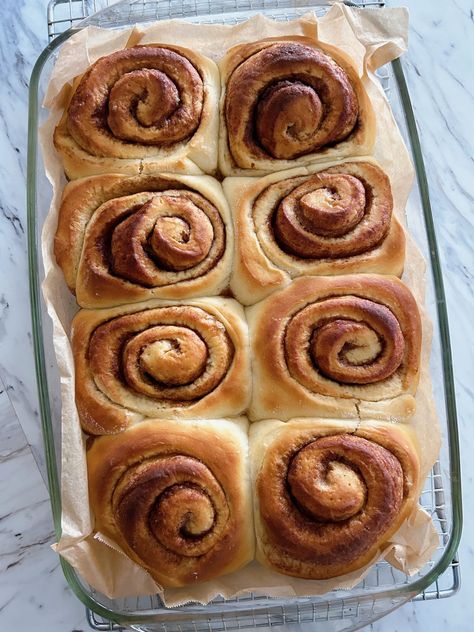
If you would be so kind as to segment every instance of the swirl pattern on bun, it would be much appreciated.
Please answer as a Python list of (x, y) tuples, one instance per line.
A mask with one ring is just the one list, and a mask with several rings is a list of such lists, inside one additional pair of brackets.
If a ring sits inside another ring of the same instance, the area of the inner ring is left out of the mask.
[(271, 38), (254, 43), (238, 45), (229, 50), (220, 65), (224, 92), (221, 99), (220, 169), (227, 176), (243, 170), (253, 169), (268, 172), (288, 168), (294, 163), (305, 164), (316, 159), (327, 159), (333, 156), (358, 155), (371, 152), (375, 131), (374, 115), (363, 85), (349, 58), (340, 50), (304, 37)]
[(224, 420), (200, 422), (187, 421), (178, 426), (174, 422), (150, 420), (113, 437), (101, 437), (94, 440), (88, 450), (89, 489), (91, 505), (96, 520), (95, 529), (113, 539), (136, 562), (147, 569), (161, 586), (182, 586), (205, 581), (236, 570), (252, 559), (254, 546), (250, 492), (247, 470), (248, 443), (245, 422)]
[(393, 202), (390, 181), (380, 166), (372, 158), (362, 158), (336, 164), (314, 165), (269, 175), (259, 179), (227, 178), (222, 186), (233, 210), (236, 236), (236, 255), (231, 284), (234, 295), (245, 304), (252, 304), (289, 283), (293, 277), (311, 275), (334, 275), (358, 272), (402, 275), (405, 255), (405, 233), (393, 210)]
[(262, 422), (251, 428), (251, 460), (255, 485), (255, 517), (258, 548), (257, 560), (283, 574), (310, 579), (324, 579), (343, 575), (363, 567), (387, 546), (390, 538), (413, 509), (419, 492), (419, 455), (410, 429), (374, 422), (364, 422), (358, 427), (335, 421), (298, 419), (287, 422)]
[(250, 372), (246, 323), (240, 306), (231, 299), (208, 298), (191, 300), (184, 304), (154, 301), (95, 311), (83, 310), (77, 314), (73, 322), (72, 344), (76, 370), (76, 402), (83, 429), (90, 434), (108, 434), (117, 432), (144, 418), (199, 418), (222, 417), (240, 414), (248, 405), (250, 386)]
[(107, 174), (75, 181), (67, 185), (62, 198), (55, 241), (55, 255), (71, 290), (75, 292), (78, 303), (85, 308), (105, 307), (152, 298), (174, 299), (217, 294), (227, 287), (231, 269), (233, 233), (229, 210), (219, 182), (208, 176), (192, 176), (166, 175), (124, 177), (116, 174)]
[(406, 286), (395, 277), (372, 275), (348, 275), (343, 277), (306, 277), (295, 280), (290, 286), (247, 310), (253, 355), (254, 391), (250, 411), (251, 419), (279, 418), (286, 419), (300, 415), (357, 418), (407, 419), (415, 410), (414, 395), (418, 383), (421, 346), (421, 320), (416, 301)]
[(76, 81), (69, 104), (54, 134), (55, 145), (63, 160), (66, 173), (71, 179), (99, 173), (116, 172), (132, 174), (152, 173), (158, 170), (200, 174), (200, 168), (211, 174), (216, 169), (217, 131), (218, 122), (216, 112), (219, 91), (217, 66), (206, 57), (183, 47), (153, 44), (122, 49), (99, 59)]

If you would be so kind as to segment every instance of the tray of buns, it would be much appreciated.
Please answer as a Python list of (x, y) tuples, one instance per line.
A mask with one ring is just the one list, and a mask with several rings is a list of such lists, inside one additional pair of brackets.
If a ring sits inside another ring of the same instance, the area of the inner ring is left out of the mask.
[[(31, 293), (36, 364), (51, 498), (61, 560), (67, 581), (95, 617), (143, 630), (242, 629), (298, 622), (321, 622), (322, 629), (353, 630), (417, 596), (449, 596), (459, 580), (454, 558), (461, 530), (458, 440), (446, 307), (422, 155), (399, 54), (376, 40), (363, 16), (323, 2), (167, 3), (120, 1), (75, 23), (74, 3), (53, 3), (49, 20), (54, 27), (54, 7), (68, 4), (70, 29), (57, 36), (39, 58), (31, 80), (28, 192)], [(356, 14), (353, 49), (343, 33)], [(452, 575), (445, 590), (440, 577), (448, 567)]]

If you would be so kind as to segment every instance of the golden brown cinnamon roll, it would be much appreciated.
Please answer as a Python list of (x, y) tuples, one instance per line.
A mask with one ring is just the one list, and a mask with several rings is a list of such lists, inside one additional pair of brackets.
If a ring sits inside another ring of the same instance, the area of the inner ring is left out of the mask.
[(284, 420), (297, 416), (307, 416), (404, 419), (414, 412), (415, 403), (413, 396), (418, 383), (421, 345), (421, 321), (416, 302), (408, 288), (395, 277), (372, 275), (349, 275), (341, 277), (306, 277), (295, 280), (290, 286), (247, 310), (253, 358), (254, 387), (250, 413), (251, 419), (279, 418)]
[(359, 426), (336, 421), (295, 419), (287, 423), (268, 421), (253, 425), (250, 432), (250, 456), (255, 488), (255, 521), (257, 540), (257, 560), (283, 574), (310, 579), (323, 579), (340, 576), (363, 567), (386, 548), (390, 539), (414, 508), (420, 491), (418, 448), (410, 428), (365, 421)]
[(55, 132), (54, 143), (62, 158), (66, 173), (71, 179), (99, 173), (112, 173), (141, 174), (169, 171), (187, 173), (214, 172), (217, 164), (217, 154), (219, 75), (217, 67), (210, 59), (183, 47), (153, 44), (120, 50), (101, 58), (76, 82), (71, 99)]
[(218, 294), (227, 286), (231, 269), (233, 232), (228, 208), (219, 183), (209, 176), (156, 175), (127, 177), (115, 174), (107, 174), (74, 181), (66, 185), (61, 204), (55, 242), (55, 255), (71, 290), (75, 292), (78, 303), (84, 307), (104, 307), (153, 298), (173, 299)]
[(76, 404), (83, 429), (90, 434), (108, 434), (117, 432), (145, 417), (168, 418), (213, 418), (237, 415), (247, 408), (250, 392), (250, 373), (247, 330), (242, 307), (232, 299), (206, 298), (190, 300), (185, 303), (175, 303), (156, 300), (97, 311), (83, 310), (76, 315), (72, 327), (72, 346), (75, 362)]
[(392, 213), (393, 203), (390, 182), (383, 170), (370, 157), (336, 164), (310, 166), (270, 175), (259, 179), (227, 178), (223, 183), (225, 193), (233, 212), (237, 239), (236, 255), (231, 285), (234, 295), (244, 304), (255, 303), (274, 291), (288, 284), (292, 278), (305, 275), (333, 275), (357, 272), (371, 272), (400, 275), (403, 269), (405, 249), (405, 238), (403, 228)]
[(219, 165), (223, 175), (236, 175), (250, 169), (263, 173), (281, 170), (313, 161), (371, 153), (375, 137), (375, 119), (371, 105), (360, 78), (351, 61), (343, 52), (333, 47), (306, 37), (293, 36), (281, 38), (271, 38), (248, 44), (241, 44), (230, 49), (220, 65), (222, 86), (221, 107), (221, 124), (219, 146)]
[(199, 422), (187, 421), (178, 426), (173, 422), (153, 420), (136, 426), (116, 436), (95, 439), (87, 452), (90, 502), (95, 518), (95, 529), (109, 536), (136, 562), (147, 569), (161, 586), (180, 586), (205, 581), (236, 570), (253, 558), (254, 540), (247, 456), (248, 452), (247, 425), (244, 420), (232, 422), (227, 420)]

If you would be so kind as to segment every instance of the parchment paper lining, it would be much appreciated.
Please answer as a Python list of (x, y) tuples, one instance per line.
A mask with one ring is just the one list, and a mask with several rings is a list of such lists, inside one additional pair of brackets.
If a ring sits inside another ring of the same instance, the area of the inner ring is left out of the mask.
[[(50, 210), (43, 229), (42, 246), (45, 274), (43, 289), (48, 311), (53, 321), (55, 350), (61, 379), (62, 409), (62, 538), (54, 548), (69, 561), (89, 584), (111, 598), (159, 593), (167, 606), (175, 606), (193, 601), (205, 604), (218, 595), (230, 598), (250, 592), (277, 597), (305, 596), (325, 593), (334, 589), (349, 589), (361, 581), (376, 560), (363, 569), (340, 578), (322, 581), (300, 580), (283, 576), (266, 569), (254, 562), (238, 572), (214, 581), (179, 589), (161, 589), (144, 570), (131, 561), (104, 535), (93, 533), (93, 519), (89, 511), (84, 441), (74, 402), (74, 372), (72, 355), (67, 333), (77, 306), (67, 288), (52, 251), (60, 198), (65, 182), (61, 164), (52, 144), (53, 130), (59, 120), (67, 89), (65, 85), (100, 57), (129, 45), (158, 42), (188, 46), (216, 60), (233, 44), (282, 35), (304, 35), (338, 46), (353, 58), (375, 109), (377, 118), (377, 138), (374, 156), (390, 176), (396, 209), (404, 211), (413, 180), (413, 168), (382, 89), (373, 74), (378, 67), (399, 56), (406, 50), (408, 18), (406, 9), (356, 10), (337, 4), (320, 20), (311, 12), (298, 20), (282, 23), (258, 16), (236, 26), (190, 24), (174, 20), (159, 22), (147, 27), (111, 31), (90, 27), (80, 31), (63, 44), (48, 87), (45, 104), (52, 112), (40, 132), (46, 173), (53, 186), (53, 197)], [(430, 559), (438, 544), (438, 537), (430, 516), (419, 506), (395, 535), (383, 554), (393, 565), (409, 574), (414, 574)], [(431, 324), (424, 314), (421, 381), (417, 394), (417, 411), (411, 422), (422, 446), (422, 479), (426, 477), (438, 455), (440, 444), (440, 431), (433, 401), (429, 367)], [(412, 290), (421, 306), (424, 302), (425, 272), (424, 259), (410, 238), (407, 244), (407, 260), (403, 279)]]

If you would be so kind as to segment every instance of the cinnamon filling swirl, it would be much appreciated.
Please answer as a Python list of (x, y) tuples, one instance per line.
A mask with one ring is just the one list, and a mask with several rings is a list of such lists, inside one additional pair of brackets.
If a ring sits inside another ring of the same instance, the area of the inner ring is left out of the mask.
[(183, 190), (168, 190), (162, 192), (138, 194), (115, 199), (103, 204), (89, 229), (91, 236), (88, 241), (90, 251), (87, 256), (96, 260), (95, 269), (108, 267), (114, 276), (147, 288), (162, 287), (202, 277), (215, 266), (222, 257), (226, 247), (226, 233), (223, 221), (217, 209), (207, 200), (195, 192)]
[(127, 469), (115, 487), (112, 498), (112, 508), (117, 525), (123, 537), (138, 556), (148, 563), (149, 549), (153, 547), (153, 560), (156, 565), (161, 555), (179, 558), (188, 557), (197, 558), (209, 552), (222, 537), (229, 518), (229, 509), (224, 491), (208, 467), (197, 459), (190, 456), (178, 454), (161, 456), (149, 459)]
[[(280, 442), (270, 447), (257, 480), (257, 489), (261, 516), (265, 532), (266, 552), (272, 565), (282, 572), (315, 578), (332, 576), (340, 572), (341, 566), (353, 564), (382, 540), (398, 518), (409, 490), (408, 480), (405, 475), (402, 464), (394, 453), (374, 441), (348, 434), (335, 434), (316, 438), (296, 447)], [(301, 570), (298, 564), (304, 564), (305, 571)]]
[[(389, 377), (399, 368), (404, 356), (405, 342), (400, 326), (395, 316), (388, 308), (373, 301), (353, 296), (343, 296), (326, 299), (309, 305), (292, 317), (286, 329), (285, 342), (285, 354), (290, 374), (302, 384), (312, 390), (318, 390), (319, 379), (315, 372), (319, 372), (333, 381), (350, 384), (368, 384), (381, 381)], [(301, 353), (304, 348), (307, 352)]]
[(266, 157), (289, 160), (337, 143), (347, 138), (357, 126), (359, 108), (356, 94), (346, 73), (332, 58), (321, 50), (296, 42), (277, 42), (255, 52), (237, 66), (228, 79), (225, 106), (225, 114), (230, 150), (237, 166), (248, 167), (245, 156), (248, 152), (257, 157)]
[[(204, 397), (219, 385), (226, 375), (234, 354), (233, 345), (223, 324), (202, 309), (190, 306), (175, 306), (148, 310), (116, 318), (98, 326), (91, 337), (89, 347), (89, 362), (92, 375), (97, 385), (105, 394), (117, 392), (118, 385), (122, 390), (157, 400), (183, 406)], [(133, 403), (123, 401), (124, 405), (134, 408)]]
[(73, 138), (84, 150), (95, 156), (125, 158), (142, 158), (144, 154), (143, 146), (170, 146), (185, 140), (194, 134), (199, 125), (203, 106), (204, 92), (203, 82), (198, 71), (184, 55), (169, 48), (154, 46), (139, 46), (118, 51), (98, 60), (82, 78), (69, 104), (67, 122), (68, 131)]

